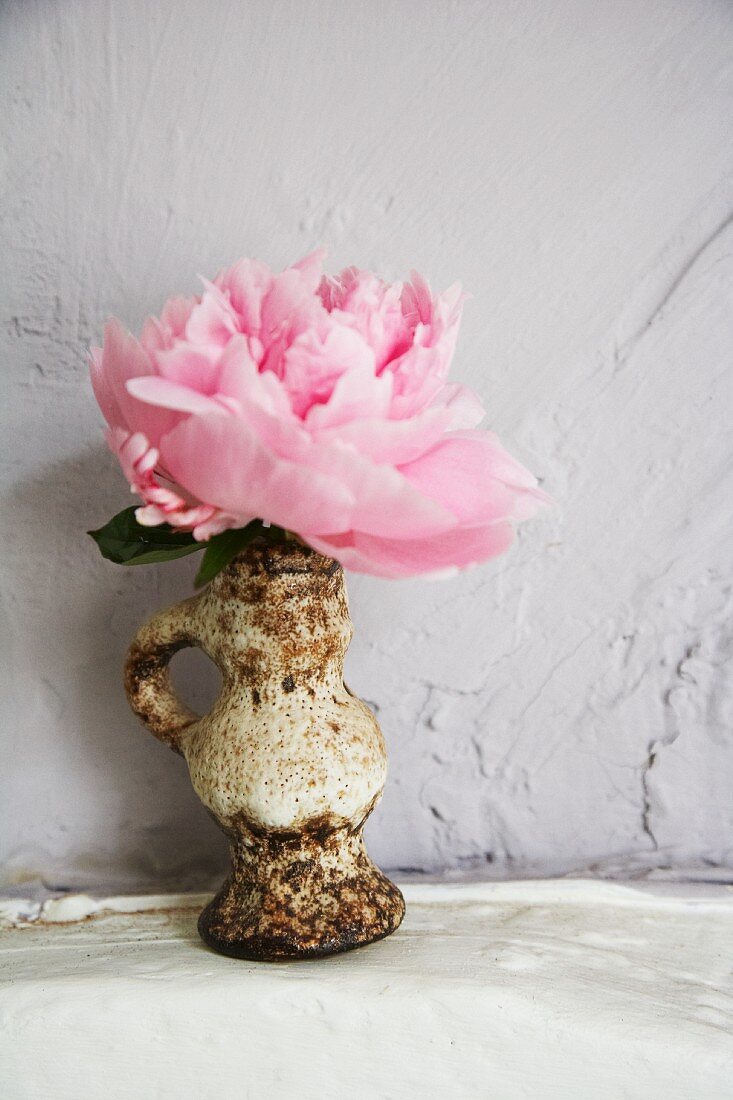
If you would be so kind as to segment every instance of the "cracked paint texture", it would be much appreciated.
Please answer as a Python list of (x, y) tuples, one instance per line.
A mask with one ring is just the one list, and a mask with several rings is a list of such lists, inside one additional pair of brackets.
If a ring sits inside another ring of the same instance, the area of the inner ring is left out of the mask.
[[(0, 558), (3, 713), (3, 881), (39, 878), (49, 885), (202, 883), (218, 876), (227, 859), (219, 836), (190, 789), (184, 764), (138, 729), (124, 701), (119, 669), (126, 646), (143, 617), (190, 592), (195, 563), (123, 570), (102, 561), (84, 532), (128, 504), (125, 483), (101, 442), (100, 420), (86, 381), (85, 350), (112, 311), (134, 328), (172, 292), (193, 292), (197, 270), (208, 274), (246, 253), (281, 266), (323, 241), (334, 267), (354, 262), (395, 279), (415, 265), (441, 287), (460, 277), (470, 294), (453, 372), (484, 397), (490, 424), (558, 500), (558, 508), (525, 526), (506, 558), (448, 581), (393, 583), (352, 576), (349, 584), (356, 632), (346, 667), (350, 683), (377, 710), (391, 753), (386, 797), (369, 824), (371, 852), (387, 868), (467, 869), (489, 875), (548, 873), (587, 868), (611, 874), (656, 867), (724, 868), (733, 865), (732, 347), (733, 147), (730, 141), (732, 10), (712, 0), (455, 2), (347, 4), (314, 0), (259, 3), (25, 2), (2, 7), (0, 116), (4, 139), (0, 342), (3, 552)], [(176, 673), (191, 703), (204, 707), (215, 686), (202, 660), (183, 654)]]

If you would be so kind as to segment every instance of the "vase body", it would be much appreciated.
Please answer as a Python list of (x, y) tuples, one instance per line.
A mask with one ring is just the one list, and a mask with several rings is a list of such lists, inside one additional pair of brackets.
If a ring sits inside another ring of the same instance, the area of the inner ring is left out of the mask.
[[(368, 858), (362, 836), (363, 825), (381, 795), (387, 773), (384, 742), (374, 715), (343, 683), (343, 659), (352, 634), (342, 569), (337, 563), (293, 542), (278, 546), (252, 545), (220, 573), (203, 593), (153, 617), (136, 636), (128, 655), (125, 680), (130, 705), (153, 733), (186, 758), (194, 790), (230, 840), (232, 870), (221, 890), (200, 916), (199, 931), (206, 944), (223, 954), (252, 959), (308, 958), (347, 950), (386, 936), (398, 926), (405, 911), (401, 893)], [(167, 665), (175, 652), (186, 646), (199, 646), (222, 672), (222, 690), (210, 713), (201, 719), (181, 704), (172, 692)]]

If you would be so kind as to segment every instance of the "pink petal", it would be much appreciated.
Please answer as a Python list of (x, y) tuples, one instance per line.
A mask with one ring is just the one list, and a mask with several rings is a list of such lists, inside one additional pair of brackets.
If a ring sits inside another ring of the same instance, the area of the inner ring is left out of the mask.
[(300, 416), (305, 416), (313, 406), (320, 407), (320, 403), (329, 401), (340, 378), (353, 371), (363, 375), (374, 377), (374, 356), (372, 351), (357, 332), (352, 329), (330, 323), (323, 338), (317, 330), (310, 329), (295, 338), (284, 353), (282, 361), (282, 379), (291, 399), (293, 410)]
[(244, 409), (256, 406), (272, 416), (288, 420), (293, 418), (290, 400), (281, 380), (271, 371), (260, 371), (251, 353), (249, 338), (239, 335), (232, 338), (226, 348), (219, 362), (219, 376), (218, 389), (220, 394), (233, 399)]
[[(523, 518), (539, 507), (544, 495), (536, 489), (536, 482), (532, 475), (508, 456), (496, 439), (487, 433), (454, 433), (434, 446), (431, 450), (414, 461), (401, 467), (401, 472), (416, 487), (451, 511), (461, 523), (473, 525)], [(519, 470), (526, 484), (520, 486), (506, 481), (503, 476), (510, 464), (512, 473)]]
[(160, 375), (164, 378), (202, 393), (210, 395), (218, 390), (220, 350), (211, 347), (205, 348), (184, 342), (178, 342), (175, 347), (155, 353), (155, 361)]
[(307, 278), (295, 268), (289, 268), (276, 277), (262, 301), (260, 334), (265, 341), (279, 331), (283, 326), (291, 329), (295, 321), (299, 331), (304, 321), (312, 316), (315, 320), (317, 309), (324, 310)]
[(347, 269), (339, 278), (321, 284), (320, 293), (325, 306), (330, 310), (333, 319), (358, 331), (373, 350), (378, 374), (392, 360), (403, 354), (412, 345), (412, 328), (407, 322), (402, 311), (400, 297), (402, 290), (401, 284), (387, 284), (369, 272), (360, 272), (355, 269)]
[[(337, 440), (329, 444), (321, 444), (314, 440), (298, 421), (283, 422), (250, 407), (241, 413), (255, 429), (258, 436), (282, 457), (303, 467), (334, 478), (349, 491), (354, 502), (348, 527), (380, 535), (409, 538), (437, 534), (454, 525), (456, 517), (439, 503), (428, 498), (392, 467), (375, 463), (352, 447)], [(309, 530), (320, 529), (314, 524)]]
[(310, 430), (336, 427), (364, 417), (381, 419), (387, 417), (392, 394), (392, 380), (390, 375), (375, 376), (372, 363), (370, 367), (348, 370), (342, 374), (334, 386), (332, 394), (325, 403), (313, 405), (306, 416), (306, 424)]
[[(250, 404), (236, 417), (210, 415), (188, 419), (168, 437), (161, 449), (164, 464), (174, 480), (199, 499), (230, 512), (256, 514), (303, 534), (310, 532), (358, 529), (375, 534), (408, 538), (439, 534), (455, 524), (454, 516), (437, 502), (430, 500), (395, 469), (374, 464), (350, 448), (339, 445), (324, 446), (313, 442), (297, 421), (283, 421)], [(329, 520), (328, 495), (339, 509), (348, 500), (348, 512), (337, 511), (339, 527), (333, 517)], [(277, 467), (276, 494), (266, 472), (272, 465)], [(175, 456), (170, 458), (171, 445), (175, 445)], [(185, 438), (186, 448), (178, 442)], [(246, 458), (238, 457), (240, 449)]]
[(220, 296), (206, 291), (203, 295), (200, 303), (194, 308), (187, 322), (185, 332), (186, 341), (193, 344), (223, 348), (233, 334), (237, 332), (236, 317), (232, 308), (228, 303), (222, 302)]
[(449, 364), (438, 348), (414, 346), (402, 356), (387, 365), (384, 371), (392, 374), (394, 381), (394, 394), (391, 410), (392, 417), (401, 419), (415, 415), (430, 406), (441, 391)]
[(144, 323), (141, 333), (140, 343), (151, 358), (153, 354), (170, 346), (171, 342), (169, 335), (164, 328), (158, 318), (154, 317), (148, 317)]
[(160, 321), (163, 328), (167, 330), (170, 338), (177, 339), (183, 336), (187, 323), (192, 312), (201, 299), (196, 296), (178, 296), (167, 300), (160, 314)]
[[(354, 500), (348, 527), (382, 536), (407, 538), (437, 535), (449, 528), (455, 523), (455, 517), (439, 503), (425, 496), (394, 468), (374, 463), (351, 448), (340, 443), (324, 446), (292, 435), (290, 442), (291, 446), (288, 457), (324, 474), (331, 474), (347, 487)], [(326, 527), (311, 527), (310, 530), (327, 531)]]
[(514, 530), (508, 522), (467, 528), (455, 527), (438, 538), (411, 540), (390, 540), (354, 532), (345, 537), (310, 537), (308, 541), (319, 552), (337, 559), (346, 567), (355, 571), (388, 578), (400, 578), (439, 574), (469, 567), (499, 555), (508, 549), (514, 538)]
[(92, 347), (90, 351), (89, 366), (91, 381), (95, 397), (105, 419), (110, 426), (127, 427), (123, 416), (103, 368), (103, 349), (98, 347)]
[(158, 377), (132, 379), (126, 383), (128, 392), (141, 401), (148, 404), (185, 413), (202, 414), (213, 413), (225, 414), (225, 408), (213, 398), (204, 395), (183, 385)]
[(111, 319), (105, 327), (101, 362), (98, 358), (92, 372), (92, 382), (101, 399), (100, 405), (111, 426), (124, 428), (128, 431), (141, 431), (154, 446), (163, 433), (171, 428), (178, 418), (176, 414), (156, 409), (139, 401), (127, 391), (126, 384), (130, 378), (153, 376), (154, 369), (150, 359), (136, 339), (124, 330), (117, 320)]
[(402, 305), (403, 311), (408, 319), (414, 317), (415, 322), (426, 324), (430, 322), (432, 315), (432, 294), (428, 283), (416, 270), (410, 272), (411, 281), (404, 286), (402, 294)]
[(259, 334), (261, 327), (261, 308), (263, 299), (273, 284), (274, 276), (268, 267), (259, 261), (243, 259), (218, 275), (214, 281), (217, 288), (229, 296), (232, 305), (238, 317), (240, 330), (251, 335)]
[(485, 415), (485, 411), (481, 401), (477, 394), (467, 386), (454, 383), (447, 383), (441, 389), (432, 402), (431, 408), (443, 408), (451, 413), (449, 427), (454, 430), (475, 428), (483, 419)]
[[(483, 441), (485, 446), (491, 449), (492, 474), (509, 485), (532, 490), (537, 490), (537, 478), (503, 448), (496, 433), (488, 431), (461, 432), (463, 438)], [(551, 499), (540, 490), (538, 490), (547, 500)]]
[(321, 246), (313, 251), (291, 266), (291, 269), (299, 271), (312, 294), (316, 292), (322, 277), (323, 271), (323, 262), (328, 252), (327, 248)]
[(451, 411), (446, 407), (433, 407), (413, 418), (398, 420), (378, 418), (359, 419), (332, 427), (314, 430), (313, 435), (315, 441), (324, 444), (339, 442), (353, 447), (361, 454), (375, 463), (398, 466), (413, 461), (432, 447), (449, 428), (453, 427)]
[(301, 533), (317, 530), (344, 530), (348, 528), (354, 504), (354, 497), (338, 479), (277, 457), (263, 445), (249, 426), (237, 417), (208, 416), (187, 418), (165, 437), (161, 450), (163, 463), (173, 479), (199, 500), (237, 516), (257, 516)]

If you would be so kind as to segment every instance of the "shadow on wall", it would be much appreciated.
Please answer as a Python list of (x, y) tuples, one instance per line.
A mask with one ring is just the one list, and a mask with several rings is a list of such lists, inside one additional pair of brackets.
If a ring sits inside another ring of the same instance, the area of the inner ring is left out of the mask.
[[(7, 759), (16, 759), (15, 779), (3, 798), (13, 826), (6, 837), (4, 858), (11, 881), (40, 877), (50, 888), (118, 884), (162, 889), (205, 888), (220, 879), (227, 866), (226, 842), (192, 791), (185, 762), (143, 730), (129, 710), (121, 683), (125, 652), (138, 626), (157, 609), (191, 594), (196, 559), (127, 569), (104, 561), (84, 530), (101, 525), (129, 500), (115, 460), (101, 447), (93, 447), (24, 482), (17, 482), (5, 503), (9, 548), (2, 563), (11, 670), (8, 682)], [(208, 709), (218, 689), (218, 672), (199, 651), (190, 650), (175, 659), (172, 679), (188, 704), (201, 713)], [(43, 808), (28, 816), (27, 805)]]

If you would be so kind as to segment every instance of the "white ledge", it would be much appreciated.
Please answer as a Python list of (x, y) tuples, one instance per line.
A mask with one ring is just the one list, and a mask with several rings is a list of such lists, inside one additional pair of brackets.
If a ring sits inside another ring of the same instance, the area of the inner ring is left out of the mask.
[(388, 940), (327, 960), (262, 965), (218, 957), (202, 945), (196, 934), (196, 914), (208, 897), (196, 895), (94, 899), (78, 894), (39, 903), (7, 902), (2, 936), (3, 984), (0, 993), (0, 1060), (4, 1096), (18, 1100), (52, 1095), (56, 1100), (145, 1098), (349, 1100), (418, 1097), (566, 1100), (710, 1100), (727, 1095), (733, 1075), (733, 990), (728, 982), (733, 948), (733, 892), (723, 887), (700, 894), (689, 887), (661, 896), (627, 886), (575, 880), (404, 887), (409, 912), (402, 929)]

